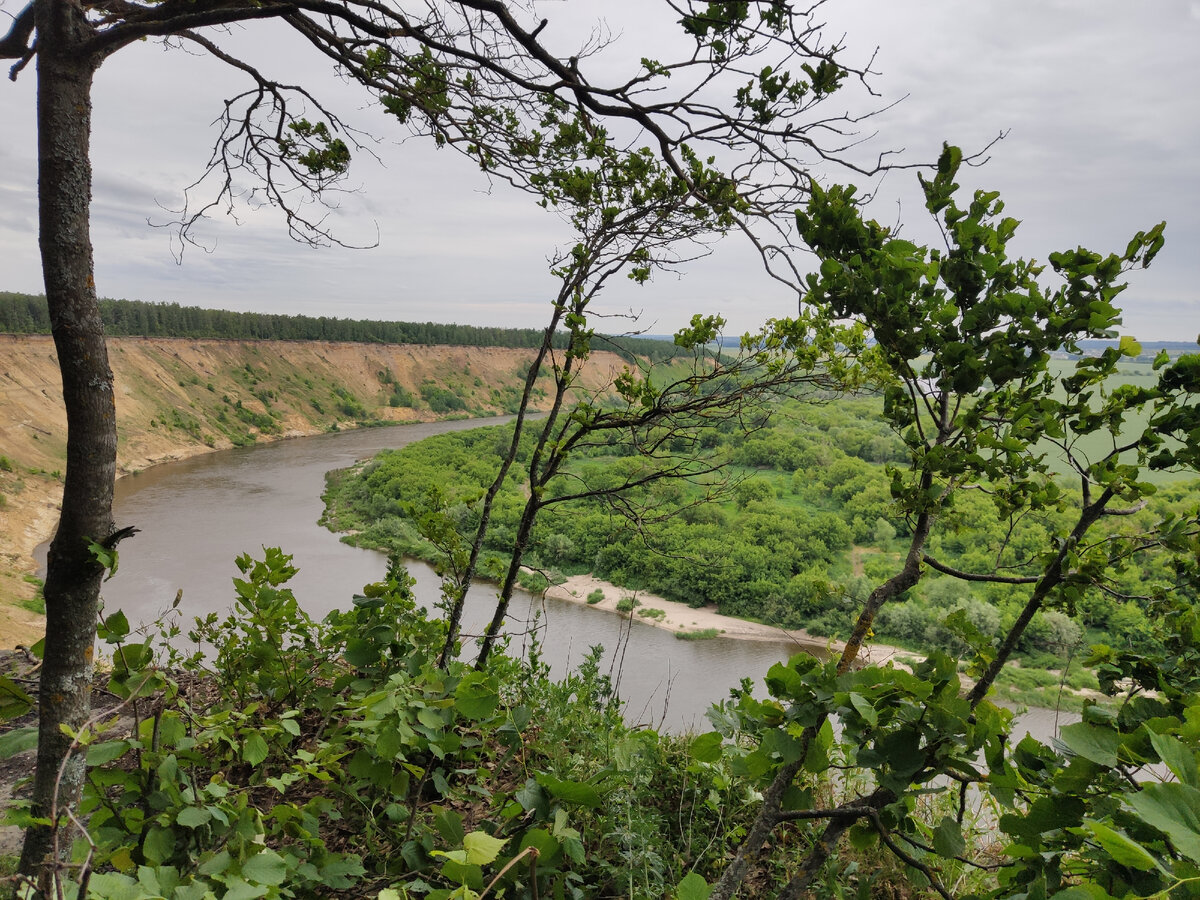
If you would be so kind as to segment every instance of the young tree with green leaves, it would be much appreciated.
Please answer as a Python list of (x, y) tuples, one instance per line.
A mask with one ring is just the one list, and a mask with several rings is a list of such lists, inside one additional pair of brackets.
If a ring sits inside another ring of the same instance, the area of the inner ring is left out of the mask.
[[(502, 575), (496, 611), (484, 637), (476, 664), (483, 669), (501, 630), (539, 513), (548, 506), (586, 498), (608, 498), (617, 509), (626, 507), (633, 490), (666, 479), (699, 479), (716, 474), (719, 466), (702, 454), (695, 433), (723, 421), (740, 419), (772, 396), (783, 396), (808, 387), (846, 385), (850, 375), (835, 362), (839, 355), (850, 355), (862, 340), (859, 329), (831, 329), (814, 319), (802, 345), (778, 334), (746, 342), (740, 351), (715, 355), (707, 346), (719, 335), (720, 319), (699, 317), (676, 337), (676, 344), (691, 355), (624, 371), (606, 388), (583, 395), (578, 391), (578, 375), (598, 338), (589, 323), (590, 305), (611, 279), (622, 274), (641, 284), (655, 271), (672, 268), (705, 251), (706, 243), (733, 227), (748, 204), (733, 196), (728, 206), (698, 202), (686, 183), (647, 150), (628, 156), (598, 144), (586, 164), (551, 172), (537, 182), (545, 201), (565, 211), (580, 240), (551, 269), (561, 283), (541, 347), (529, 369), (509, 448), (491, 485), (478, 503), (478, 522), (473, 537), (461, 536), (435, 511), (422, 517), (425, 532), (443, 550), (448, 631), (440, 662), (446, 666), (456, 649), (464, 600), (478, 568), (495, 501), (527, 435), (527, 414), (537, 379), (547, 375), (554, 381), (549, 411), (535, 426), (528, 463), (529, 492), (517, 526), (513, 550)], [(577, 482), (564, 487), (568, 459), (613, 434), (627, 435), (643, 465), (616, 482), (602, 486)], [(559, 353), (554, 346), (559, 329), (566, 329), (567, 347)], [(673, 450), (681, 439), (686, 450)]]
[[(786, 822), (827, 821), (781, 896), (798, 897), (811, 888), (847, 831), (866, 829), (946, 896), (931, 865), (915, 859), (910, 837), (920, 832), (912, 797), (940, 777), (961, 788), (986, 782), (974, 759), (984, 748), (993, 773), (1006, 766), (1004, 748), (1010, 718), (987, 701), (988, 691), (1038, 610), (1072, 606), (1085, 590), (1108, 590), (1113, 570), (1134, 553), (1196, 553), (1196, 519), (1163, 521), (1149, 534), (1095, 526), (1130, 515), (1155, 488), (1144, 479), (1148, 467), (1195, 466), (1196, 356), (1163, 369), (1156, 388), (1108, 387), (1121, 359), (1140, 352), (1128, 338), (1096, 357), (1078, 359), (1071, 374), (1059, 378), (1048, 364), (1053, 351), (1079, 352), (1080, 339), (1110, 337), (1120, 321), (1116, 300), (1129, 269), (1148, 265), (1163, 243), (1163, 224), (1136, 235), (1123, 254), (1102, 255), (1081, 249), (1050, 255), (1059, 286), (1042, 285), (1043, 266), (1007, 257), (1006, 246), (1017, 227), (994, 192), (976, 191), (964, 207), (957, 199), (961, 152), (948, 146), (932, 179), (921, 178), (928, 210), (940, 222), (945, 248), (922, 248), (865, 219), (852, 187), (815, 188), (809, 205), (797, 213), (800, 232), (819, 257), (821, 267), (808, 278), (807, 302), (833, 317), (868, 326), (875, 343), (862, 361), (885, 387), (885, 417), (906, 443), (910, 465), (892, 470), (892, 495), (908, 519), (910, 538), (903, 566), (870, 593), (839, 659), (826, 668), (800, 663), (767, 679), (772, 692), (792, 705), (768, 707), (783, 716), (766, 729), (760, 750), (783, 728), (788, 749), (772, 754), (762, 807), (737, 856), (713, 889), (712, 898), (730, 898), (769, 836)], [(929, 569), (970, 581), (1002, 584), (1028, 592), (1021, 613), (996, 645), (973, 629), (961, 613), (947, 621), (972, 646), (974, 683), (962, 699), (953, 663), (935, 655), (912, 676), (872, 668), (855, 673), (854, 664), (881, 607), (915, 585)], [(987, 493), (1000, 520), (1012, 524), (1050, 510), (1074, 509), (1035, 558), (1016, 558), (1001, 545), (990, 571), (959, 572), (928, 554), (929, 535), (949, 521), (957, 495), (969, 490)], [(850, 763), (869, 773), (865, 790), (831, 810), (796, 808), (796, 779), (828, 749), (832, 715), (863, 748)], [(1048, 456), (1063, 452), (1079, 482), (1070, 492), (1054, 476)], [(1084, 451), (1085, 439), (1098, 433), (1110, 436), (1102, 450)]]

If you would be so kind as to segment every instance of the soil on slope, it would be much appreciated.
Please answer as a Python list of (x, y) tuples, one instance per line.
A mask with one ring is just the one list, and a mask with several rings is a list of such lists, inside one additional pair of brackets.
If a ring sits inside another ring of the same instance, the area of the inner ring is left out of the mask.
[[(497, 414), (513, 410), (534, 351), (525, 349), (369, 344), (336, 342), (244, 341), (149, 338), (109, 338), (109, 356), (114, 375), (119, 438), (118, 472), (124, 475), (163, 462), (243, 444), (309, 435), (370, 422), (428, 421), (453, 416)], [(33, 643), (45, 627), (37, 608), (35, 548), (51, 536), (59, 515), (66, 444), (66, 423), (56, 351), (51, 337), (40, 335), (0, 335), (0, 648)], [(579, 383), (582, 389), (602, 389), (625, 364), (614, 354), (599, 351), (590, 358)]]

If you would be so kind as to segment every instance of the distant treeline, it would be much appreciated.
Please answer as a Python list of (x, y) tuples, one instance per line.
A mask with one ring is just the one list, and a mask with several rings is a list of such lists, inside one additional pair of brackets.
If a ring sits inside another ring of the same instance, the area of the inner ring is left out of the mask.
[[(1174, 358), (1186, 353), (1195, 353), (1197, 349), (1197, 341), (1171, 341), (1155, 340), (1153, 341), (1141, 341), (1142, 352), (1138, 359), (1148, 361), (1153, 359), (1160, 350), (1165, 350), (1170, 357)], [(1096, 340), (1081, 340), (1078, 345), (1084, 354), (1097, 355), (1104, 350), (1119, 344), (1119, 340)]]
[[(525, 348), (540, 346), (542, 330), (475, 326), (455, 324), (396, 322), (218, 310), (147, 301), (103, 299), (99, 302), (107, 335), (113, 336), (177, 337), (205, 339), (336, 341), (370, 343)], [(0, 333), (49, 334), (51, 329), (45, 296), (0, 291)], [(672, 343), (648, 338), (598, 336), (593, 343), (594, 349), (612, 350), (629, 359), (632, 354), (657, 360), (673, 357), (678, 350)], [(566, 346), (567, 334), (557, 335), (556, 345)]]

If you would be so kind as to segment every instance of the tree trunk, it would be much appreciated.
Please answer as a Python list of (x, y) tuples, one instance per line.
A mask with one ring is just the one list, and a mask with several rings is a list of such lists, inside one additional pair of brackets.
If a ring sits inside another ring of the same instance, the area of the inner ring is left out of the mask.
[[(38, 0), (36, 14), (38, 41), (39, 235), (45, 286), (61, 374), (68, 425), (66, 477), (59, 524), (49, 552), (45, 595), (47, 626), (40, 686), (39, 744), (33, 796), (34, 814), (55, 819), (77, 804), (85, 772), (82, 756), (76, 756), (63, 766), (71, 742), (60, 726), (78, 729), (89, 718), (91, 681), (100, 585), (104, 571), (89, 550), (89, 541), (103, 542), (113, 533), (112, 508), (117, 442), (113, 385), (95, 288), (89, 222), (91, 175), (89, 153), (92, 79), (100, 60), (78, 49), (91, 30), (78, 6), (58, 0)], [(52, 828), (42, 826), (27, 830), (19, 872), (39, 878), (46, 896), (47, 858), (69, 851), (70, 840), (65, 834), (57, 841)]]

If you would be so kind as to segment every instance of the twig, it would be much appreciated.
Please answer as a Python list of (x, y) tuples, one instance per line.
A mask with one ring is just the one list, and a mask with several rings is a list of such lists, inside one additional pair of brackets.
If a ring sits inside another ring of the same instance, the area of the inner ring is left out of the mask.
[(954, 898), (940, 882), (935, 875), (933, 869), (909, 854), (894, 841), (887, 830), (883, 825), (876, 810), (870, 809), (869, 816), (881, 839), (896, 856), (908, 865), (920, 871), (925, 875), (936, 892), (946, 900), (954, 900)]
[[(55, 780), (50, 807), (52, 838), (52, 848), (51, 859), (47, 864), (53, 869), (51, 874), (57, 895), (61, 899), (63, 895), (59, 872), (64, 866), (58, 862), (61, 858), (60, 834), (61, 836), (59, 800), (62, 783), (68, 765), (81, 745), (79, 735), (85, 733), (99, 722), (116, 714), (135, 700), (139, 692), (151, 679), (153, 672), (148, 672), (141, 682), (121, 704), (114, 708), (104, 710), (92, 716), (76, 731), (59, 767)], [(89, 868), (92, 856), (90, 851), (81, 871), (81, 889), (78, 896), (87, 896), (83, 889), (91, 875)], [(86, 830), (74, 815), (70, 809), (62, 810), (80, 830), (82, 834), (94, 849), (90, 836)]]
[(499, 880), (520, 860), (526, 856), (530, 856), (531, 890), (534, 900), (538, 898), (536, 882), (536, 864), (539, 854), (538, 848), (532, 846), (528, 846), (510, 860), (494, 877), (479, 896), (479, 900), (483, 900)]

